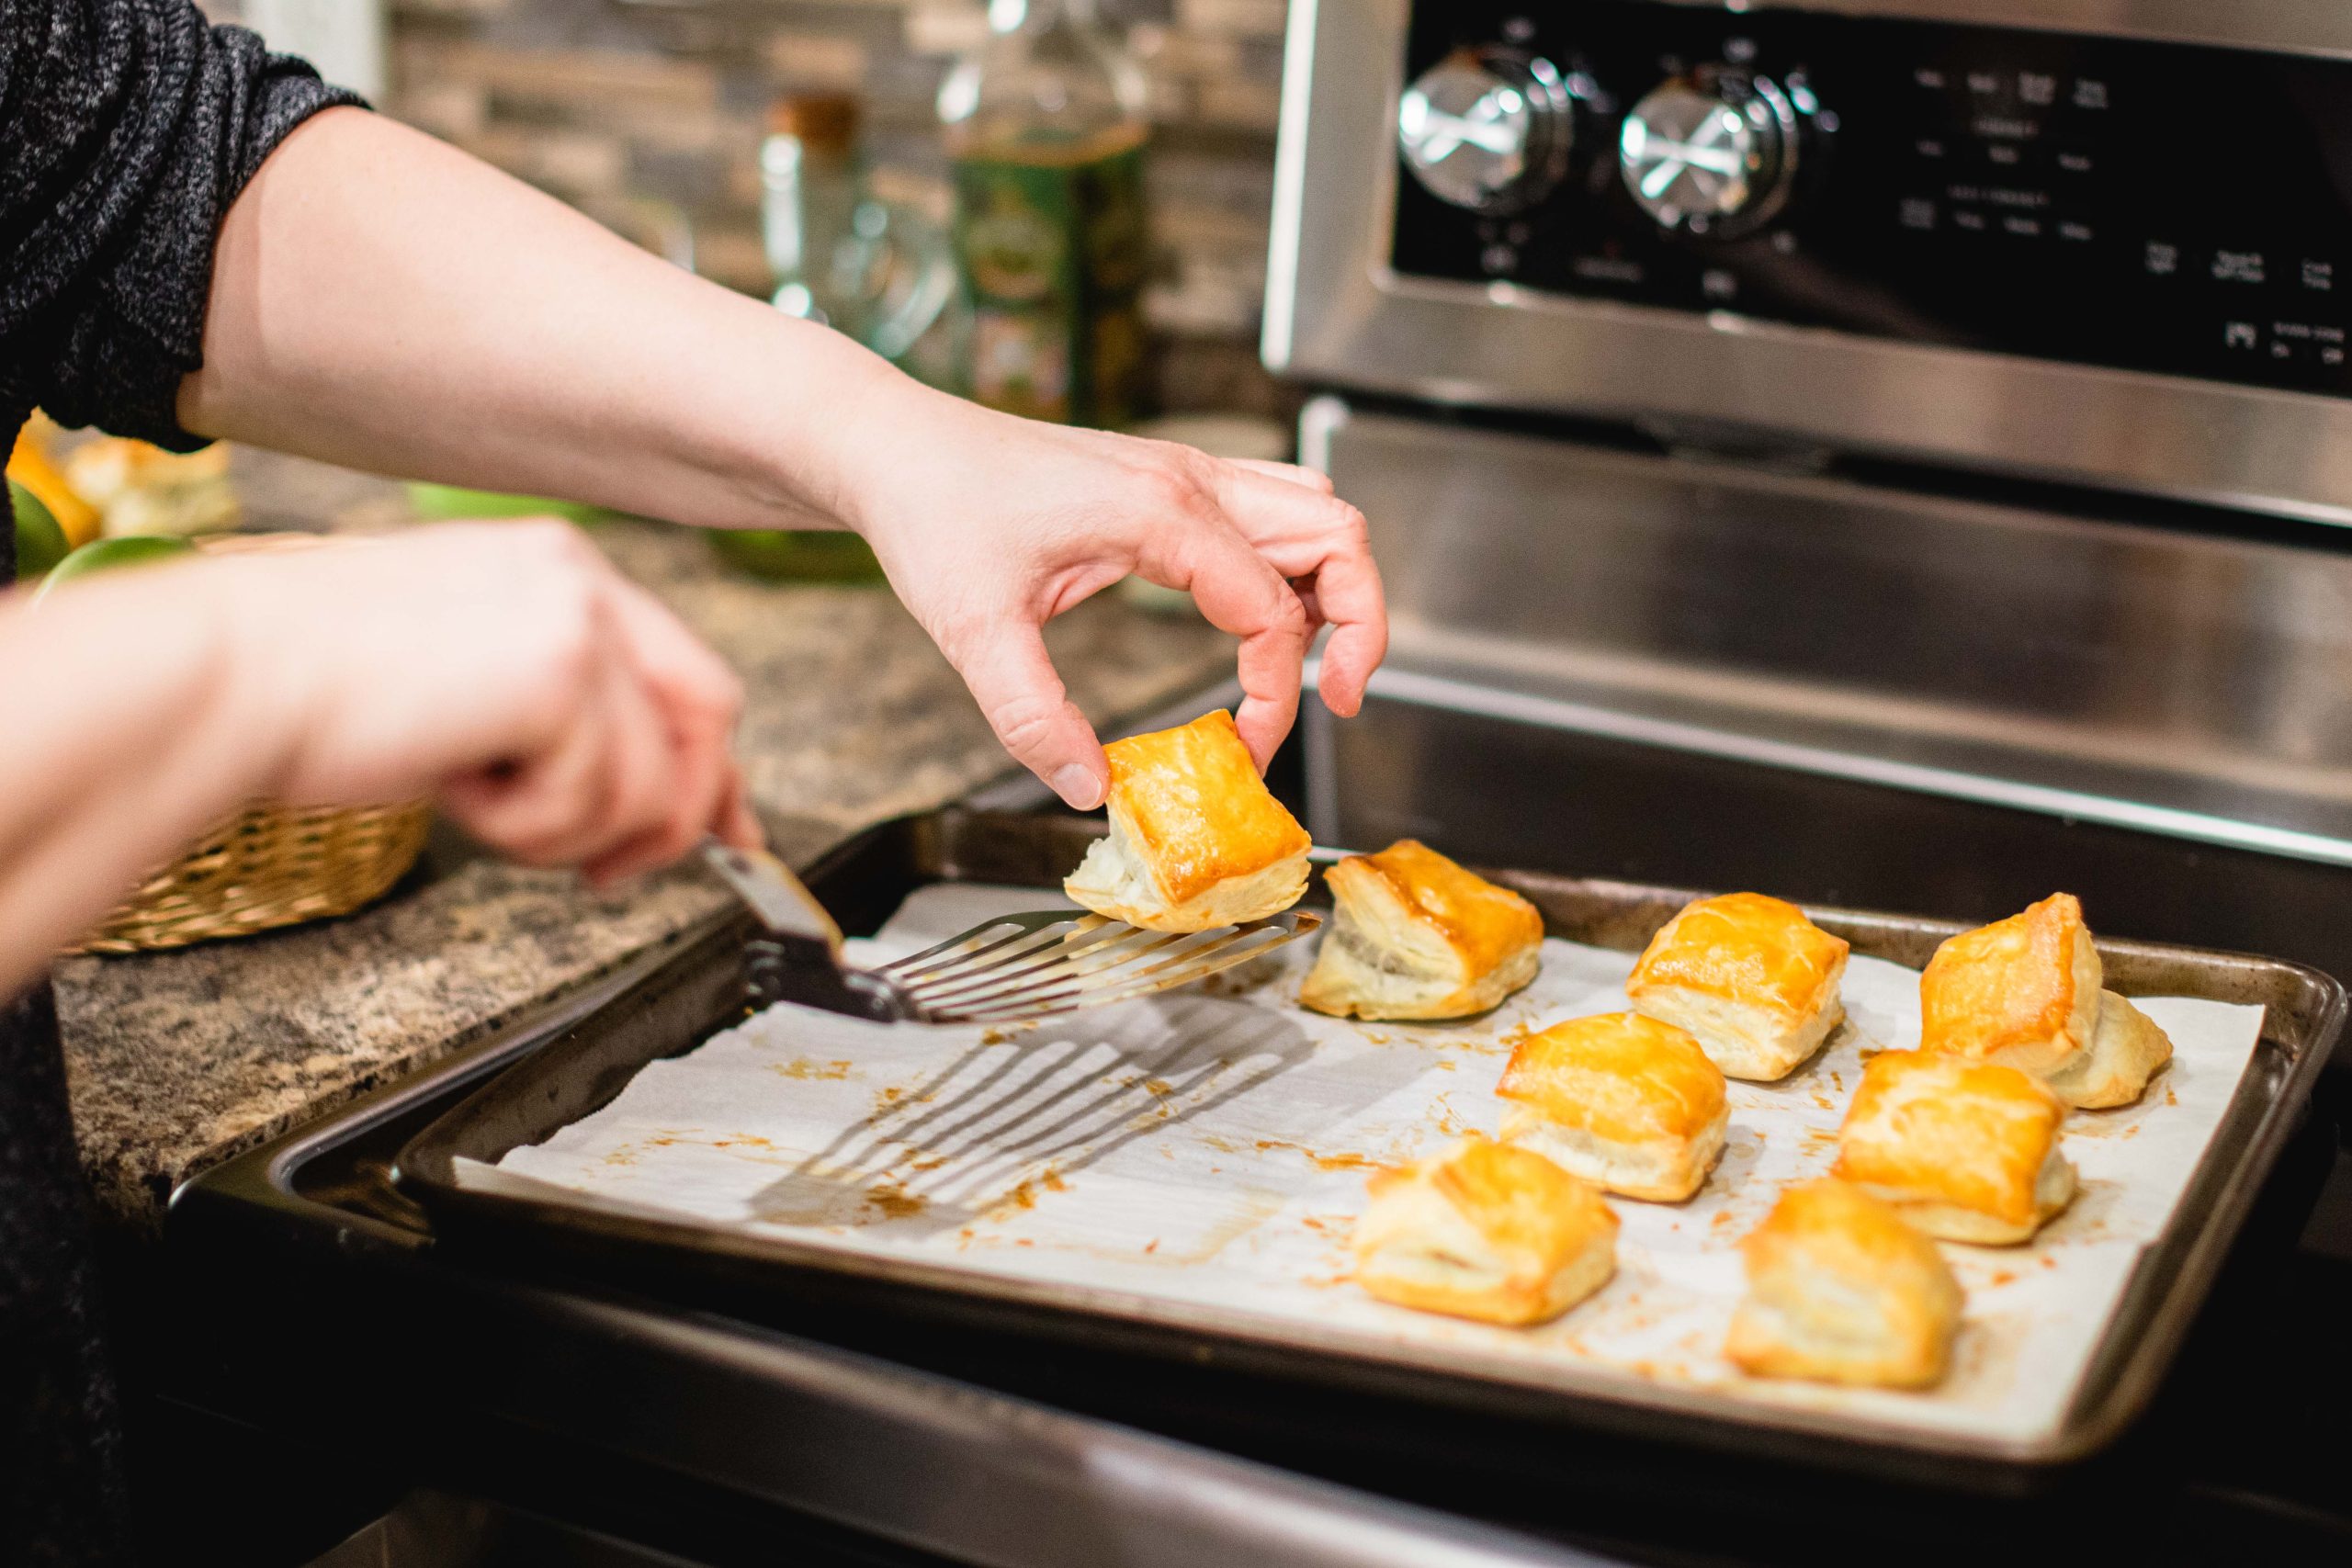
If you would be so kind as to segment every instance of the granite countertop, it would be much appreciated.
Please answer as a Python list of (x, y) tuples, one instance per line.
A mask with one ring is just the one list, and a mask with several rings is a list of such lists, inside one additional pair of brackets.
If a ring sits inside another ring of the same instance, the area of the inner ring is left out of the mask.
[[(243, 940), (128, 958), (71, 957), (58, 964), (56, 984), (82, 1156), (104, 1219), (151, 1231), (179, 1182), (338, 1103), (446, 1055), (548, 997), (583, 984), (723, 906), (726, 896), (698, 871), (678, 869), (599, 897), (568, 874), (526, 871), (482, 857), (442, 832), (422, 868), (385, 900), (350, 918)], [(913, 621), (883, 588), (767, 585), (722, 573), (703, 539), (685, 530), (619, 522), (592, 531), (614, 559), (674, 607), (741, 672), (748, 700), (739, 743), (752, 797), (783, 854), (801, 863), (870, 823), (945, 803), (1007, 772), (1010, 764), (956, 677)], [(1077, 703), (1099, 722), (1148, 713), (1229, 671), (1229, 641), (1198, 620), (1148, 615), (1114, 594), (1100, 596), (1051, 626), (1046, 638)], [(393, 525), (408, 515), (399, 486), (316, 465), (241, 451), (236, 469), (252, 525)]]

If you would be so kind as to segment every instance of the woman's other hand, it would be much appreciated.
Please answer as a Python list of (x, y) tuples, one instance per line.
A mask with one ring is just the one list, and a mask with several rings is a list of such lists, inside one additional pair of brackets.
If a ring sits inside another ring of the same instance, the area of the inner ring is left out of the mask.
[(0, 973), (2, 1001), (148, 871), (238, 805), (260, 797), (300, 805), (366, 805), (426, 795), (492, 847), (535, 864), (577, 863), (606, 880), (675, 859), (708, 831), (744, 845), (758, 841), (729, 749), (741, 695), (734, 675), (662, 606), (623, 578), (571, 527), (535, 523), (444, 525), (309, 550), (232, 555), (148, 566), (62, 586), (35, 607), (22, 590), (0, 592)]
[(1191, 594), (1208, 621), (1240, 638), (1238, 728), (1262, 769), (1293, 725), (1305, 655), (1319, 626), (1334, 628), (1321, 658), (1320, 695), (1333, 713), (1352, 716), (1386, 648), (1385, 604), (1361, 515), (1316, 472), (1286, 464), (1220, 460), (1182, 446), (1019, 420), (899, 382), (893, 390), (921, 406), (844, 411), (865, 450), (842, 483), (839, 510), (871, 542), (899, 593), (961, 673), (1004, 746), (1075, 808), (1098, 806), (1107, 790), (1107, 765), (1091, 727), (1069, 697), (1040, 637), (1044, 623), (1131, 573)]
[(323, 549), (228, 560), (218, 591), (233, 597), (236, 655), (288, 737), (271, 795), (294, 803), (360, 803), (432, 793), (445, 813), (488, 845), (527, 864), (578, 864), (605, 882), (674, 861), (709, 833), (747, 845), (759, 841), (729, 749), (742, 695), (734, 673), (648, 592), (621, 576), (574, 528), (552, 521), (442, 525)]

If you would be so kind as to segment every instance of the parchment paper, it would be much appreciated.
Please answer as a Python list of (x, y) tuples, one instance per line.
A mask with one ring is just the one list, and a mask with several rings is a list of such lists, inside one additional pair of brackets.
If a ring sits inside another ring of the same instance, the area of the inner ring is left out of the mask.
[[(1917, 1043), (1917, 972), (1858, 955), (1844, 981), (1849, 1021), (1813, 1062), (1776, 1086), (1734, 1083), (1724, 1157), (1699, 1196), (1679, 1207), (1611, 1199), (1623, 1222), (1616, 1279), (1554, 1325), (1521, 1331), (1452, 1320), (1374, 1303), (1350, 1281), (1347, 1237), (1371, 1168), (1412, 1158), (1499, 1120), (1493, 1087), (1518, 1036), (1571, 1016), (1622, 1010), (1630, 954), (1548, 941), (1540, 978), (1493, 1013), (1460, 1025), (1362, 1024), (1322, 1018), (1292, 1001), (1313, 945), (1303, 942), (1201, 988), (1015, 1031), (876, 1026), (791, 1007), (771, 1010), (677, 1059), (651, 1064), (605, 1110), (490, 1167), (465, 1161), (467, 1185), (527, 1190), (541, 1182), (719, 1224), (774, 1230), (830, 1247), (1216, 1306), (1361, 1336), (1363, 1347), (1450, 1347), (1536, 1369), (1571, 1358), (1745, 1401), (1794, 1403), (1932, 1431), (2025, 1442), (2056, 1431), (2135, 1259), (2172, 1213), (2258, 1041), (2262, 1010), (2173, 997), (2140, 1000), (2175, 1042), (2176, 1058), (2137, 1107), (2070, 1116), (2064, 1146), (2084, 1179), (2075, 1205), (2022, 1248), (1944, 1247), (1969, 1297), (1953, 1373), (1936, 1392), (1910, 1393), (1746, 1379), (1718, 1354), (1744, 1280), (1736, 1245), (1787, 1183), (1824, 1172), (1866, 1054)], [(1035, 890), (943, 885), (918, 891), (857, 957), (866, 964), (915, 950), (999, 913), (1059, 902)]]

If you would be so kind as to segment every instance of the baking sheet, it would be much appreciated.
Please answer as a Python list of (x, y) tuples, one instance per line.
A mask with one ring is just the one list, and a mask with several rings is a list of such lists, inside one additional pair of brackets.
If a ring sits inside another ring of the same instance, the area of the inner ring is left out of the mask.
[[(1849, 1020), (1815, 1060), (1776, 1086), (1733, 1083), (1725, 1156), (1700, 1196), (1679, 1207), (1611, 1199), (1623, 1222), (1616, 1280), (1555, 1324), (1526, 1331), (1459, 1322), (1373, 1303), (1348, 1280), (1347, 1233), (1370, 1168), (1414, 1157), (1499, 1120), (1493, 1087), (1516, 1037), (1573, 1015), (1621, 1010), (1632, 954), (1550, 940), (1537, 982), (1488, 1016), (1455, 1025), (1362, 1023), (1326, 1019), (1291, 1005), (1312, 947), (1303, 943), (1201, 989), (1012, 1030), (889, 1028), (787, 1007), (769, 1010), (681, 1057), (652, 1063), (605, 1109), (492, 1166), (459, 1160), (462, 1185), (533, 1195), (547, 1182), (599, 1201), (858, 1252), (1243, 1312), (1354, 1337), (1364, 1349), (1458, 1350), (1538, 1380), (1563, 1365), (1653, 1379), (1731, 1398), (1846, 1412), (1924, 1431), (2030, 1443), (2057, 1432), (2137, 1258), (2174, 1212), (2258, 1041), (2263, 1010), (2180, 998), (2140, 998), (2175, 1042), (2176, 1058), (2139, 1106), (2070, 1116), (2064, 1146), (2084, 1178), (2076, 1203), (2025, 1248), (1944, 1248), (1970, 1297), (1952, 1377), (1925, 1394), (1744, 1379), (1717, 1354), (1742, 1280), (1736, 1240), (1763, 1216), (1782, 1185), (1823, 1172), (1865, 1055), (1917, 1041), (1917, 972), (1857, 955), (1844, 983)], [(1056, 902), (1035, 890), (944, 884), (919, 889), (856, 957), (867, 964), (915, 950), (1001, 911)]]

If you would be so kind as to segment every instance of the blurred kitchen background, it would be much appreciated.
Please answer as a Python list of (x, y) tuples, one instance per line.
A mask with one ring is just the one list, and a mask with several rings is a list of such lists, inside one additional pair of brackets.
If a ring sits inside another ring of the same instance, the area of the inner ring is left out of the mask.
[[(953, 202), (937, 95), (955, 61), (987, 37), (989, 7), (980, 0), (203, 0), (215, 19), (241, 21), (370, 96), (379, 107), (476, 154), (730, 287), (767, 298), (778, 284), (763, 235), (762, 145), (779, 98), (832, 92), (854, 96), (872, 197), (944, 231)], [(1142, 69), (1151, 138), (1145, 170), (1150, 256), (1144, 302), (1148, 355), (1136, 413), (1242, 412), (1290, 423), (1291, 403), (1256, 360), (1285, 6), (1283, 0), (1099, 0), (1098, 17)], [(906, 360), (935, 381), (952, 375), (951, 318)]]

